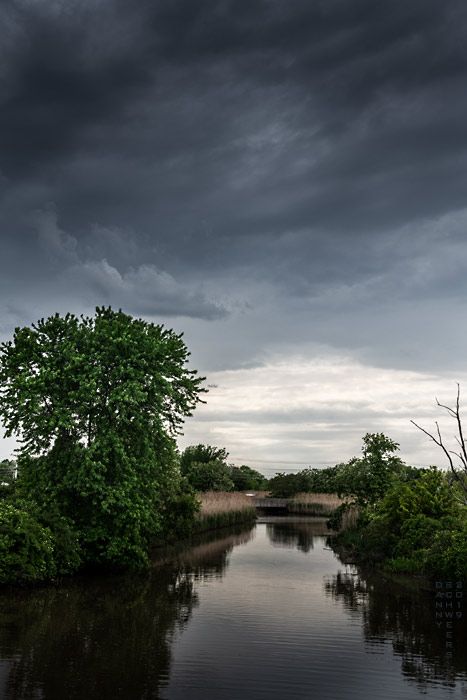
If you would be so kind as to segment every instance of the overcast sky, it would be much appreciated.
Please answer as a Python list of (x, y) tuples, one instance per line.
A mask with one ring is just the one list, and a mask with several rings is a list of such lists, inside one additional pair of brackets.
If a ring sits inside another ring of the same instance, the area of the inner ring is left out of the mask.
[[(467, 4), (462, 0), (244, 0), (131, 0), (2, 0), (0, 11), (0, 233), (0, 339), (11, 339), (13, 329), (54, 313), (92, 314), (96, 305), (107, 305), (182, 332), (192, 353), (190, 366), (199, 370), (211, 387), (206, 401), (187, 422), (179, 446), (200, 442), (225, 447), (234, 463), (248, 463), (265, 473), (338, 463), (359, 453), (365, 432), (383, 432), (401, 444), (400, 456), (412, 464), (443, 463), (442, 453), (409, 423), (412, 418), (429, 429), (442, 414), (434, 399), (453, 404), (459, 381), (467, 403)], [(0, 440), (0, 458), (9, 456), (14, 444)], [(446, 422), (446, 440), (450, 443), (455, 425)]]

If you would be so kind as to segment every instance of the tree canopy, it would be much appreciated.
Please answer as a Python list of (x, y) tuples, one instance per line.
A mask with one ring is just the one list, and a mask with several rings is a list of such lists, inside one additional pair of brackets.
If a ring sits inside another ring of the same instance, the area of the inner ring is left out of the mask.
[(16, 328), (13, 340), (0, 345), (0, 414), (8, 436), (17, 435), (21, 445), (18, 456), (20, 483), (23, 489), (43, 503), (54, 503), (78, 530), (88, 560), (125, 563), (143, 563), (152, 536), (162, 531), (169, 502), (179, 494), (180, 479), (174, 438), (185, 417), (189, 416), (201, 398), (203, 378), (185, 367), (189, 354), (181, 336), (165, 328), (101, 306), (92, 317), (56, 314), (29, 327)]
[(198, 444), (189, 446), (183, 451), (180, 457), (180, 467), (182, 475), (186, 478), (191, 486), (198, 492), (213, 491), (231, 491), (235, 488), (231, 475), (231, 469), (226, 463), (228, 454), (225, 448), (220, 448), (209, 445)]
[(220, 448), (210, 445), (199, 444), (188, 446), (182, 453), (180, 457), (180, 466), (181, 472), (196, 491), (228, 491), (259, 490), (266, 487), (267, 481), (263, 475), (246, 465), (237, 467), (226, 462), (228, 454), (225, 448)]

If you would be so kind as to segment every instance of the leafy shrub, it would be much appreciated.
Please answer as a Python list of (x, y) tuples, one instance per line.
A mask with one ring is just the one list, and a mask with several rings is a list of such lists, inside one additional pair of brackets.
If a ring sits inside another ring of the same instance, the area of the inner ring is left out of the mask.
[(26, 580), (42, 579), (56, 575), (56, 566), (53, 555), (54, 551), (53, 535), (50, 529), (40, 524), (34, 516), (28, 512), (26, 503), (15, 503), (4, 501), (0, 503), (0, 583)]
[(390, 521), (386, 515), (375, 515), (361, 533), (361, 543), (360, 547), (361, 553), (367, 560), (374, 562), (381, 562), (393, 553), (397, 542), (397, 535), (391, 528)]
[(445, 482), (443, 473), (433, 466), (429, 471), (425, 471), (418, 479), (405, 483), (399, 483), (389, 490), (380, 504), (379, 512), (384, 513), (388, 516), (393, 526), (402, 526), (403, 522), (412, 517), (422, 514), (429, 518), (438, 519), (446, 515), (451, 515), (455, 513), (456, 509), (454, 497), (450, 488)]
[(394, 551), (395, 556), (406, 556), (411, 554), (416, 550), (422, 549), (426, 548), (428, 544), (432, 542), (435, 535), (439, 529), (440, 525), (438, 520), (430, 518), (423, 514), (419, 514), (410, 518), (404, 522), (400, 529), (400, 538)]
[(412, 556), (400, 556), (384, 562), (384, 569), (394, 573), (415, 574), (419, 574), (425, 569), (428, 551), (427, 549), (414, 552)]
[(467, 526), (464, 524), (456, 529), (442, 529), (436, 534), (431, 546), (427, 562), (427, 568), (434, 575), (467, 580)]
[(68, 522), (54, 511), (42, 515), (36, 504), (29, 501), (17, 499), (8, 501), (0, 501), (0, 583), (49, 579), (59, 574), (67, 574), (76, 571), (82, 563), (80, 546), (76, 535)]
[(200, 503), (191, 492), (175, 495), (170, 500), (166, 501), (164, 513), (164, 525), (163, 536), (171, 538), (175, 537), (180, 538), (188, 537), (193, 531), (195, 523), (195, 518), (200, 509)]

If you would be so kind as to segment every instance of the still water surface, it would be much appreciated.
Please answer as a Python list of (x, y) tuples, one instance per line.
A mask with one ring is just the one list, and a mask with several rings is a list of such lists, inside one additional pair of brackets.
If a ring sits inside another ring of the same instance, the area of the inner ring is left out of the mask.
[[(438, 700), (467, 698), (467, 632), (463, 617), (451, 622), (452, 659), (446, 646), (445, 619), (440, 620), (437, 593), (424, 583), (400, 584), (342, 563), (330, 549), (324, 521), (317, 519), (265, 518), (254, 526), (198, 539), (191, 547), (160, 553), (150, 574), (75, 578), (55, 587), (0, 593), (0, 699), (5, 700), (113, 700), (121, 697), (127, 700), (206, 700), (293, 699), (346, 700), (352, 698), (404, 700), (431, 698)], [(455, 602), (458, 612), (462, 611), (462, 597)]]

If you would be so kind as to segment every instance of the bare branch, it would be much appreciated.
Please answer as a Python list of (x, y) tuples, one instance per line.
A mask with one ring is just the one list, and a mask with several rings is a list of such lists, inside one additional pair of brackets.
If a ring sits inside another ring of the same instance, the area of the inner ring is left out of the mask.
[[(413, 424), (420, 430), (424, 433), (431, 439), (439, 446), (442, 447), (442, 443), (436, 440), (436, 438), (430, 433), (416, 423), (414, 420), (409, 421)], [(439, 433), (439, 427), (438, 429), (438, 435)]]
[(436, 397), (436, 402), (438, 406), (445, 409), (451, 416), (455, 418), (456, 416), (456, 412), (451, 408), (450, 407), (440, 403)]
[(458, 427), (458, 429), (463, 457), (462, 461), (463, 461), (464, 465), (467, 465), (467, 454), (465, 444), (465, 438), (464, 440), (460, 414), (460, 387), (458, 383), (458, 388), (456, 404), (456, 416)]
[(464, 451), (462, 448), (462, 444), (460, 440), (457, 436), (454, 436), (455, 439), (459, 446), (461, 447), (462, 453), (458, 453), (451, 451), (454, 454), (459, 458), (462, 464), (462, 468), (467, 471), (467, 462), (464, 456)]
[[(454, 466), (451, 454), (453, 454), (459, 457), (457, 453), (448, 451), (443, 443), (441, 434), (438, 422), (435, 422), (437, 430), (438, 439), (426, 430), (417, 424), (414, 420), (409, 421), (416, 426), (420, 430), (425, 434), (442, 449), (445, 455), (449, 462), (450, 468), (454, 476), (461, 486), (462, 489), (467, 496), (467, 487), (463, 480)], [(436, 403), (441, 406), (439, 402)], [(467, 505), (465, 502), (464, 505)]]

